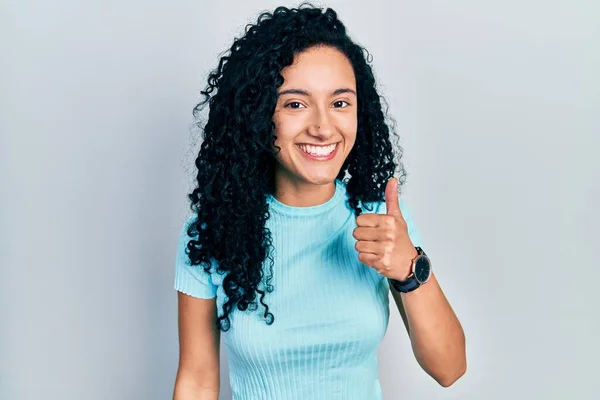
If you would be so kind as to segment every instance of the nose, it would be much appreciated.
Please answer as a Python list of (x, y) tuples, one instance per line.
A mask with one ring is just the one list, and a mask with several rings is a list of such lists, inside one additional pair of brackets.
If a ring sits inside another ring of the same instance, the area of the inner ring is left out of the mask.
[(317, 137), (324, 141), (330, 138), (334, 135), (334, 126), (327, 111), (320, 111), (316, 110), (313, 120), (309, 129), (309, 135)]

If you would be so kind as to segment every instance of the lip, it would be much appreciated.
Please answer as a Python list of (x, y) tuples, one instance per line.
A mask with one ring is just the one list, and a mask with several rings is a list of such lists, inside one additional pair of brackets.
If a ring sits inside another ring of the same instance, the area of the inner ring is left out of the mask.
[(335, 144), (335, 147), (331, 154), (330, 154), (326, 156), (320, 156), (312, 155), (306, 152), (299, 147), (299, 143), (296, 147), (302, 155), (308, 159), (316, 161), (327, 161), (333, 159), (337, 153), (340, 146), (338, 145), (342, 142), (335, 142), (337, 143), (333, 143), (329, 144)]
[(297, 145), (307, 145), (319, 147), (326, 147), (334, 144), (338, 144), (340, 142), (334, 142), (326, 144), (322, 144), (304, 143), (297, 143)]

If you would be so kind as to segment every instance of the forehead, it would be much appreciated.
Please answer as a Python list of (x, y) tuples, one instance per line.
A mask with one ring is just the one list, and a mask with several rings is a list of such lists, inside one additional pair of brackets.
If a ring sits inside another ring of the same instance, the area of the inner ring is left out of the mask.
[(344, 54), (338, 50), (331, 47), (323, 46), (318, 46), (306, 50), (296, 55), (293, 64), (283, 69), (281, 73), (284, 79), (282, 89), (291, 88), (291, 87), (304, 89), (314, 92), (325, 91), (330, 92), (341, 87), (345, 87), (356, 90), (355, 77), (353, 68), (350, 62)]

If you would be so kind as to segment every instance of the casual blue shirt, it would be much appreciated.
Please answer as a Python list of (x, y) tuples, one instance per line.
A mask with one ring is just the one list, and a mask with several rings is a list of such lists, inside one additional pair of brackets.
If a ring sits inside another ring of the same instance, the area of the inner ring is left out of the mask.
[[(265, 300), (275, 317), (273, 325), (266, 325), (262, 313), (262, 305), (256, 312), (235, 310), (230, 314), (231, 324), (230, 330), (222, 333), (229, 364), (230, 382), (234, 400), (319, 400), (350, 399), (371, 400), (383, 399), (378, 374), (378, 349), (388, 326), (389, 312), (389, 286), (386, 278), (359, 261), (352, 230), (356, 229), (356, 218), (347, 201), (346, 184), (336, 179), (336, 191), (331, 199), (320, 205), (308, 207), (295, 207), (283, 204), (272, 196), (268, 198), (270, 217), (267, 221), (273, 240), (273, 292), (266, 295)], [(201, 266), (191, 266), (185, 250), (188, 239), (186, 230), (193, 217), (187, 220), (181, 232), (175, 269), (175, 288), (183, 293), (200, 298), (216, 298), (219, 314), (226, 294), (221, 286), (224, 277), (213, 270), (211, 274), (205, 273)], [(422, 241), (404, 201), (400, 199), (400, 208), (408, 226), (410, 239), (415, 246), (422, 246)], [(386, 202), (377, 202), (372, 212), (363, 207), (363, 213), (386, 213)]]

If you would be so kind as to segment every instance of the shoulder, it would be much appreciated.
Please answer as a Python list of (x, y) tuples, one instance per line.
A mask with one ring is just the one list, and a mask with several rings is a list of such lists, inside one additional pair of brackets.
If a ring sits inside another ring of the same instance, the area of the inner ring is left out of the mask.
[(182, 226), (179, 234), (175, 265), (175, 289), (189, 295), (200, 298), (211, 298), (216, 296), (216, 287), (211, 275), (215, 268), (215, 263), (211, 261), (211, 274), (206, 273), (202, 265), (192, 265), (190, 259), (188, 251), (188, 243), (198, 236), (190, 236), (188, 233), (189, 228), (198, 218), (193, 214), (186, 218)]

